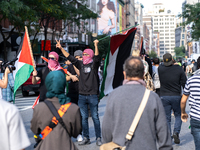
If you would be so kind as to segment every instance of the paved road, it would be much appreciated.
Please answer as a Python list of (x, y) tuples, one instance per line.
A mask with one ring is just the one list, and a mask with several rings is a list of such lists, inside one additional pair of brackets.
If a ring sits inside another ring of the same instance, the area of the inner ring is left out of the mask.
[(32, 93), (29, 94), (31, 95), (27, 97), (23, 97), (22, 94), (17, 94), (15, 98), (15, 104), (18, 108), (21, 112), (22, 111), (32, 108), (32, 106), (36, 98), (36, 96)]
[[(23, 97), (19, 95), (16, 100), (16, 104), (19, 108), (25, 125), (29, 138), (31, 142), (31, 146), (28, 147), (27, 150), (33, 150), (33, 146), (35, 142), (34, 137), (33, 139), (33, 134), (30, 129), (30, 121), (32, 117), (32, 111), (31, 107), (33, 103), (36, 98), (36, 96), (32, 95), (33, 96), (23, 98)], [(180, 139), (181, 141), (179, 145), (177, 145), (173, 143), (173, 146), (174, 150), (194, 150), (194, 144), (192, 135), (190, 133), (189, 124), (189, 120), (187, 123), (183, 123), (182, 125), (182, 129), (180, 135)], [(99, 147), (96, 146), (95, 135), (93, 123), (93, 122), (90, 116), (89, 121), (89, 127), (91, 143), (90, 145), (82, 146), (78, 146), (78, 142), (76, 142), (76, 140), (72, 138), (72, 139), (80, 150), (99, 150)], [(101, 124), (102, 122), (102, 121), (106, 105), (107, 100), (107, 97), (104, 97), (99, 104), (99, 113)], [(172, 117), (172, 124), (174, 124), (174, 117)], [(186, 108), (187, 112), (189, 109), (188, 105)], [(173, 125), (172, 128), (173, 130)]]

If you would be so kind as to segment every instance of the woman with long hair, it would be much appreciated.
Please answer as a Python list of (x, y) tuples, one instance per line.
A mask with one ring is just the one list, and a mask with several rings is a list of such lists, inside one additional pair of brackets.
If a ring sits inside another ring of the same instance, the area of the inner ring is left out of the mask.
[[(98, 0), (100, 1), (96, 4), (99, 6), (100, 16), (97, 20), (98, 22), (98, 33), (99, 35), (104, 34), (111, 34), (111, 29), (115, 28), (115, 7), (113, 2), (109, 0)], [(111, 23), (108, 22), (110, 21)]]

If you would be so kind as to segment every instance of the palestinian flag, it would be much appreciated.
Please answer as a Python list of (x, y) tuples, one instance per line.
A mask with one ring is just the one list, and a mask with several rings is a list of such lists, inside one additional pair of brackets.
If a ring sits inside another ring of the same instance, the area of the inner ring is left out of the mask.
[(104, 69), (103, 81), (101, 87), (100, 99), (101, 98), (103, 98), (103, 96), (108, 94), (112, 92), (114, 88), (118, 87), (118, 86), (122, 85), (123, 79), (124, 79), (123, 72), (123, 65), (126, 59), (130, 56), (131, 52), (132, 45), (137, 28), (134, 27), (134, 28), (129, 29), (128, 31), (123, 34), (118, 34), (111, 36), (110, 45), (110, 52), (108, 52), (108, 53), (105, 60)]
[(16, 70), (13, 71), (13, 75), (15, 80), (14, 87), (14, 98), (16, 93), (16, 92), (19, 87), (25, 82), (26, 82), (28, 78), (29, 78), (31, 73), (34, 69), (33, 67), (32, 50), (30, 44), (30, 42), (27, 30), (26, 28), (22, 43), (21, 44), (18, 51), (19, 51), (19, 53), (17, 57), (18, 59), (15, 63)]

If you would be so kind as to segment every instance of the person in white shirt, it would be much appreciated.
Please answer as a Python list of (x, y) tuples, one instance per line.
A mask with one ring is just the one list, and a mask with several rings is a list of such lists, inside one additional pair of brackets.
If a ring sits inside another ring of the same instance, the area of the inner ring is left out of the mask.
[[(27, 135), (22, 119), (18, 110), (14, 105), (7, 102), (2, 99), (2, 97), (0, 97), (0, 138), (1, 136), (0, 145), (0, 150), (22, 150), (29, 146), (30, 144), (30, 142)], [(4, 77), (1, 81), (0, 79), (0, 96), (2, 96), (1, 93), (1, 89), (7, 87), (8, 79), (8, 73), (10, 73), (9, 69), (7, 67), (5, 71)]]

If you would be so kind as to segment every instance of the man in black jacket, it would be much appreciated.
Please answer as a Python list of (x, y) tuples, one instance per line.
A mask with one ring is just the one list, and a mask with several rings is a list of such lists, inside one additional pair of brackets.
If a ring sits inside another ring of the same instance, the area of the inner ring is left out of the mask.
[(184, 72), (182, 68), (178, 65), (173, 65), (172, 59), (172, 55), (168, 53), (167, 53), (163, 55), (163, 61), (164, 61), (158, 68), (159, 77), (161, 86), (160, 89), (160, 95), (163, 105), (164, 106), (168, 124), (171, 133), (171, 110), (175, 111), (174, 112), (175, 118), (175, 123), (173, 133), (174, 142), (177, 144), (181, 143), (180, 142), (179, 135), (181, 128), (182, 121), (181, 120), (181, 110), (180, 106), (181, 96), (181, 86), (184, 88), (186, 81), (187, 80)]
[(91, 113), (92, 118), (94, 123), (96, 138), (96, 145), (100, 146), (101, 144), (101, 134), (100, 123), (98, 113), (98, 100), (99, 88), (99, 84), (98, 67), (99, 69), (101, 59), (100, 58), (98, 48), (98, 40), (95, 40), (94, 43), (95, 49), (95, 53), (90, 49), (86, 49), (84, 50), (82, 55), (83, 59), (83, 62), (78, 60), (67, 52), (61, 47), (60, 41), (57, 41), (56, 47), (60, 49), (65, 57), (70, 60), (73, 65), (78, 69), (80, 73), (79, 80), (79, 97), (78, 104), (80, 108), (82, 119), (82, 126), (84, 139), (83, 141), (79, 143), (79, 145), (83, 145), (90, 144), (89, 134), (88, 119), (88, 105), (89, 105)]

